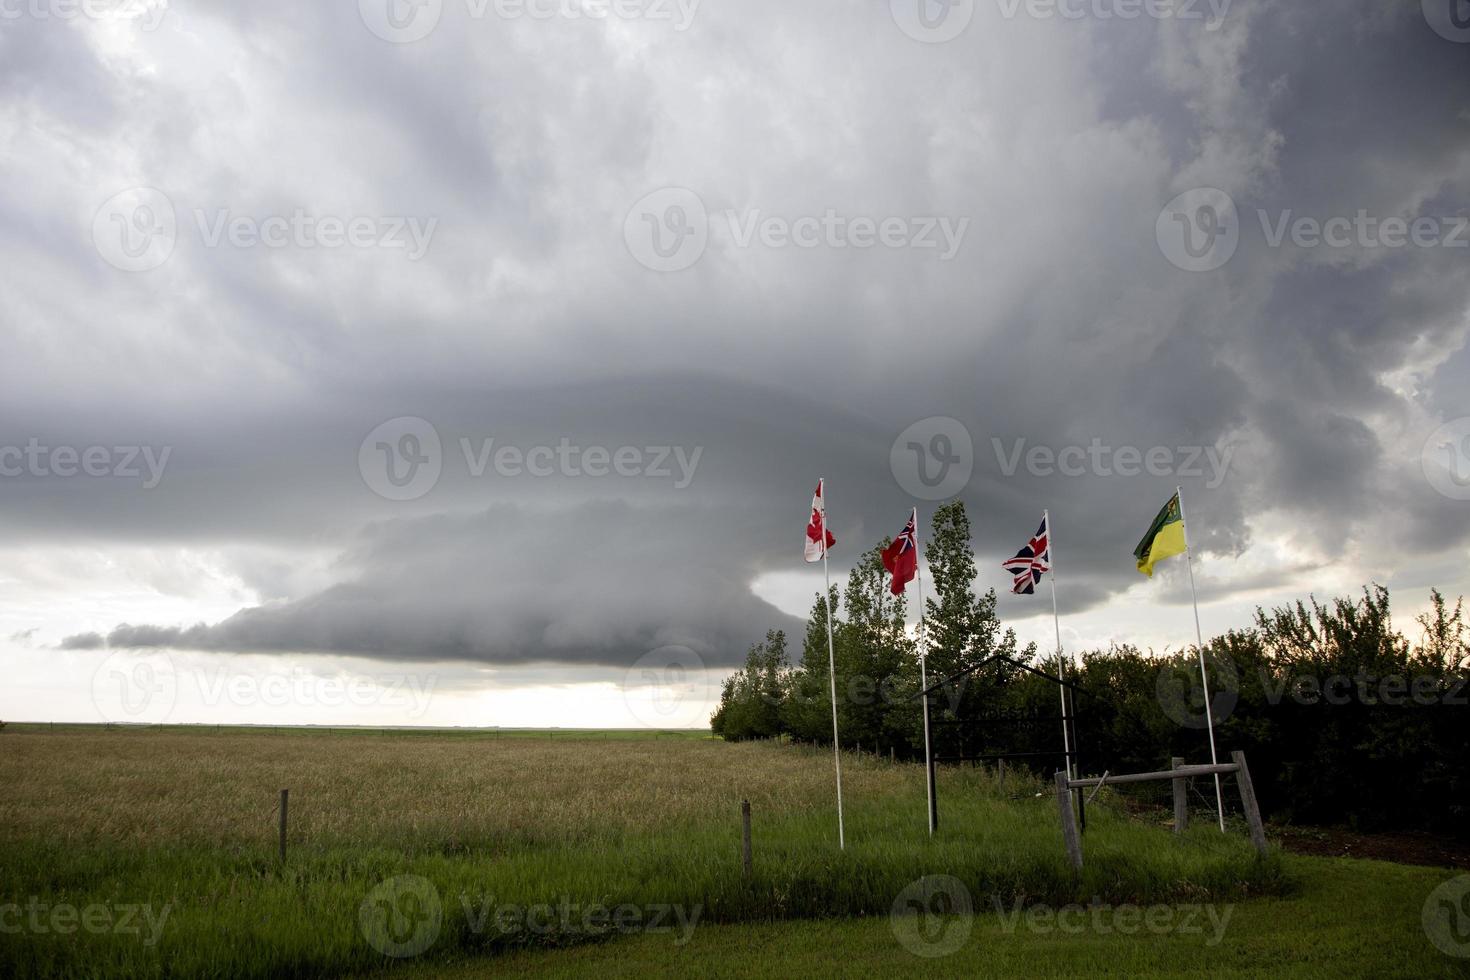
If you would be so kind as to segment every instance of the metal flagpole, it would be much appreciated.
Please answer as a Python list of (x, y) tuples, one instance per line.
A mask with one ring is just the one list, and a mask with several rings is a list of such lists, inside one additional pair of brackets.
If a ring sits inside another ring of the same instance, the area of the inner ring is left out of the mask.
[[(1048, 572), (1052, 593), (1059, 681), (1065, 682), (1065, 669), (1060, 630), (1056, 583), (1054, 529), (1047, 509), (1044, 514), (1050, 560)], [(1064, 766), (1070, 779), (1080, 778), (1080, 767), (1076, 762), (1069, 729), (1072, 712), (1069, 708), (1068, 692), (1065, 683), (1059, 683), (1059, 694), (1062, 712), (1062, 725), (1064, 740)], [(1077, 807), (1079, 822), (1085, 831), (1085, 804), (1084, 795), (1079, 788), (1077, 792)]]
[(832, 612), (830, 600), (830, 578), (827, 555), (828, 551), (827, 540), (828, 526), (826, 489), (824, 479), (819, 481), (823, 488), (822, 505), (822, 526), (820, 530), (825, 586), (823, 595), (827, 613), (827, 630), (829, 645), (829, 676), (831, 693), (834, 742), (834, 760), (836, 776), (838, 823), (839, 829), (839, 848), (845, 850), (845, 836), (842, 803), (842, 791), (836, 686), (835, 681), (835, 657), (833, 639)]
[(922, 585), (922, 554), (919, 550), (916, 507), (913, 512), (914, 535), (915, 539), (917, 591), (920, 610), (919, 643), (921, 666), (921, 683), (923, 692), (923, 710), (929, 831), (931, 836), (936, 832), (938, 820), (935, 787), (934, 761), (931, 743), (929, 701), (927, 678), (926, 655), (925, 609)]
[[(1054, 534), (1048, 511), (1044, 511), (1044, 521), (1047, 527), (1048, 549), (1051, 559), (1049, 573), (1053, 603), (1059, 680), (1065, 681), (1065, 671), (1060, 631), (1056, 584)], [(1065, 685), (1059, 685), (1062, 713), (1062, 724), (1064, 740), (1064, 764), (1068, 771), (1069, 778), (1076, 779), (1078, 775), (1072, 763), (1072, 753), (1068, 728), (1068, 713)]]
[[(1181, 487), (1176, 487), (1176, 496), (1179, 502), (1186, 547), (1186, 554), (1193, 601), (1197, 635), (1197, 645), (1210, 744), (1212, 765), (1218, 765), (1212, 715), (1211, 697), (1208, 682), (1198, 607), (1197, 594), (1192, 564), (1192, 554), (1189, 544), (1186, 519)], [(1220, 831), (1225, 832), (1223, 814), (1223, 798), (1220, 775), (1216, 773), (1214, 777), (1217, 800), (1217, 815)]]

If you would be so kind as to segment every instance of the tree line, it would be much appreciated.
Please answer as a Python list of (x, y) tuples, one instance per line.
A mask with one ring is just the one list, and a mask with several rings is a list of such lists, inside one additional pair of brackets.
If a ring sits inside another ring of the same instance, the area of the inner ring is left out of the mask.
[[(1205, 648), (1218, 749), (1246, 751), (1262, 806), (1276, 821), (1352, 825), (1361, 829), (1427, 829), (1470, 837), (1470, 641), (1460, 599), (1451, 606), (1437, 590), (1413, 638), (1394, 627), (1388, 590), (1375, 584), (1356, 597), (1303, 601), (1256, 614), (1252, 624), (1210, 639)], [(938, 508), (924, 553), (925, 641), (930, 685), (982, 665), (968, 676), (935, 692), (929, 708), (936, 757), (990, 761), (995, 755), (1047, 774), (1061, 767), (1061, 706), (1056, 683), (1016, 666), (1021, 663), (1055, 676), (1056, 658), (1024, 645), (997, 618), (995, 592), (977, 595), (970, 525), (962, 502)], [(1161, 655), (1124, 644), (1067, 658), (1081, 769), (1092, 775), (1167, 768), (1170, 757), (1209, 761), (1197, 650)], [(906, 627), (907, 597), (890, 595), (880, 556), (887, 540), (858, 558), (844, 586), (830, 588), (838, 722), (843, 745), (911, 760), (923, 758), (918, 636)], [(728, 740), (781, 738), (831, 745), (832, 723), (826, 601), (818, 593), (795, 661), (783, 631), (773, 630), (749, 650), (744, 668), (727, 678), (711, 722), (714, 733)]]

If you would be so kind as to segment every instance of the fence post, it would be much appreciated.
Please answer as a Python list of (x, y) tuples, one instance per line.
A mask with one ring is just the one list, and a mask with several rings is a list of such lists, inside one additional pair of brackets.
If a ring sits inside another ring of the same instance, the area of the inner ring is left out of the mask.
[(1083, 865), (1081, 843), (1075, 818), (1068, 773), (1060, 770), (1056, 775), (1057, 799), (1064, 840), (1070, 862), (1075, 871), (1081, 872)]
[[(1187, 780), (1183, 777), (1178, 777), (1172, 780), (1174, 813), (1174, 834), (1182, 834), (1188, 828), (1188, 809)], [(1174, 756), (1171, 760), (1171, 768), (1177, 770), (1181, 768), (1186, 764), (1185, 759)]]
[(1269, 852), (1257, 801), (1243, 751), (1233, 751), (1232, 760), (1238, 768), (1236, 775), (1244, 811), (1248, 822), (1252, 842), (1260, 854), (1264, 856)]
[(1003, 790), (1005, 781), (1005, 758), (998, 759), (997, 772), (998, 788)]
[(747, 880), (751, 877), (753, 868), (751, 822), (751, 807), (748, 800), (742, 800), (741, 806), (742, 824), (742, 836), (743, 848), (742, 855), (743, 873)]
[(288, 805), (289, 789), (282, 789), (280, 794), (279, 815), (279, 853), (281, 862), (286, 861), (287, 845)]

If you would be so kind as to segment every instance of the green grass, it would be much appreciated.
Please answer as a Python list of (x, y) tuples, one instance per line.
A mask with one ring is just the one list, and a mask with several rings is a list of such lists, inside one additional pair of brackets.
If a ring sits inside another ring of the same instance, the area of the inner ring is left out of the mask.
[[(0, 976), (327, 976), (378, 969), (392, 962), (370, 944), (359, 915), (380, 883), (416, 875), (441, 911), (438, 933), (415, 961), (440, 967), (474, 956), (592, 943), (591, 956), (626, 948), (634, 955), (660, 955), (657, 936), (606, 945), (607, 927), (572, 917), (543, 931), (476, 927), (475, 914), (490, 907), (676, 906), (699, 916), (696, 943), (712, 943), (713, 964), (724, 960), (718, 936), (738, 945), (746, 922), (797, 952), (812, 930), (846, 930), (866, 949), (881, 940), (895, 899), (924, 875), (953, 874), (975, 896), (1050, 903), (1230, 904), (1253, 909), (1263, 897), (1292, 898), (1298, 885), (1279, 855), (1258, 859), (1243, 836), (1199, 825), (1182, 839), (1104, 806), (1090, 808), (1085, 870), (1079, 878), (1066, 866), (1053, 798), (1012, 775), (1003, 790), (984, 771), (952, 768), (941, 773), (944, 829), (935, 840), (924, 831), (922, 769), (867, 757), (846, 759), (848, 849), (836, 849), (828, 754), (773, 744), (731, 745), (699, 738), (531, 738), (471, 740), (389, 732), (358, 736), (118, 730), (57, 734), (8, 730), (0, 738), (0, 902), (169, 908), (155, 945), (135, 936), (26, 929), (0, 937)], [(290, 856), (284, 867), (275, 859), (275, 787), (292, 787)], [(746, 881), (740, 867), (739, 800), (754, 804), (755, 874)], [(407, 937), (424, 918), (412, 893), (388, 903)], [(782, 920), (814, 920), (798, 926), (772, 927)]]
[[(1202, 932), (1192, 933), (1184, 913), (1173, 918), (1174, 930), (1123, 935), (1116, 931), (1028, 928), (1023, 922), (1010, 931), (988, 903), (981, 902), (965, 945), (945, 957), (921, 958), (902, 945), (888, 917), (700, 926), (682, 945), (679, 935), (643, 934), (563, 951), (525, 951), (494, 958), (444, 958), (431, 963), (408, 963), (370, 975), (393, 980), (475, 980), (532, 975), (549, 978), (742, 977), (931, 976), (1197, 978), (1359, 977), (1420, 979), (1470, 976), (1470, 959), (1453, 959), (1431, 946), (1419, 918), (1426, 897), (1450, 872), (1358, 860), (1287, 857), (1286, 870), (1300, 887), (1292, 896), (1259, 898), (1232, 906), (1221, 933), (1204, 918)], [(1106, 915), (1099, 917), (1106, 930), (1116, 924)]]

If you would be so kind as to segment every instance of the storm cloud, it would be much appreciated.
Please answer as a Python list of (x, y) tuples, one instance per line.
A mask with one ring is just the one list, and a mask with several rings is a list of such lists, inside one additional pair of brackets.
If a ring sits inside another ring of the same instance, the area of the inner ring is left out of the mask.
[[(886, 3), (703, 2), (689, 21), (502, 18), (447, 1), (437, 27), (411, 44), (378, 37), (354, 5), (175, 3), (156, 24), (16, 19), (0, 31), (0, 119), (9, 145), (0, 196), (3, 445), (171, 449), (156, 488), (119, 474), (64, 478), (49, 464), (4, 477), (0, 530), (14, 547), (269, 548), (331, 554), (324, 583), (238, 565), (257, 599), (224, 619), (78, 625), (60, 646), (355, 655), (384, 659), (620, 666), (661, 645), (688, 645), (713, 665), (732, 664), (768, 628), (798, 622), (751, 591), (762, 575), (800, 570), (796, 540), (815, 479), (829, 479), (837, 571), (900, 524), (916, 488), (899, 433), (953, 418), (967, 434), (969, 479), (948, 492), (969, 505), (985, 587), (1049, 507), (1067, 580), (1063, 611), (1101, 610), (1139, 582), (1129, 552), (1175, 484), (1184, 485), (1208, 599), (1309, 592), (1326, 570), (1367, 565), (1387, 581), (1428, 560), (1463, 566), (1470, 512), (1424, 479), (1424, 442), (1441, 422), (1469, 415), (1470, 250), (1455, 238), (1470, 209), (1470, 116), (1462, 106), (1470, 48), (1435, 33), (1417, 4), (1235, 2), (1215, 21), (1005, 16), (1011, 5), (975, 4), (973, 22), (944, 44), (908, 34)], [(158, 193), (177, 223), (169, 255), (150, 269), (122, 270), (108, 201), (137, 187)], [(1202, 187), (1229, 195), (1239, 244), (1220, 264), (1175, 251), (1165, 205)], [(659, 194), (697, 207), (707, 241), (688, 267), (660, 269), (637, 235), (678, 232), (692, 209), (638, 211)], [(397, 453), (424, 453), (428, 431), (438, 441), (422, 493), (382, 482)], [(1435, 244), (1386, 244), (1382, 221), (1434, 219)], [(392, 244), (394, 221), (435, 222), (422, 258)], [(1296, 222), (1354, 221), (1347, 244), (1312, 243)], [(326, 218), (363, 232), (358, 246), (337, 246)], [(1185, 601), (1171, 569), (1162, 595)]]

